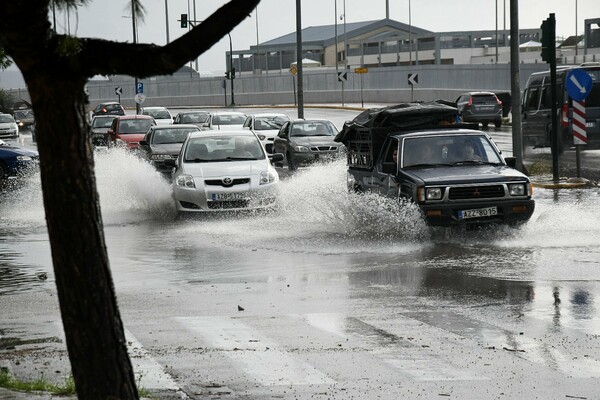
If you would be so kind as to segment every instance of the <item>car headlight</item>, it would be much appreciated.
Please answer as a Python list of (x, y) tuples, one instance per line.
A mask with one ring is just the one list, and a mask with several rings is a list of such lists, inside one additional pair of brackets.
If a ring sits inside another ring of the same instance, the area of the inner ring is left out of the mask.
[(427, 188), (426, 191), (426, 200), (441, 200), (442, 196), (442, 189), (440, 188)]
[(195, 188), (195, 183), (193, 177), (190, 175), (181, 175), (177, 177), (176, 182), (177, 186), (180, 186), (188, 188)]
[(266, 170), (268, 171), (262, 171), (260, 175), (260, 181), (259, 183), (260, 185), (272, 183), (276, 181), (277, 181), (278, 177), (277, 173), (275, 171), (271, 170)]
[(150, 158), (152, 159), (150, 160), (156, 161), (170, 159), (172, 158), (172, 156), (167, 154), (152, 154)]
[(304, 146), (294, 146), (294, 150), (297, 152), (308, 152), (310, 151), (308, 147)]
[(259, 134), (257, 135), (260, 140), (263, 141), (267, 138), (266, 137), (264, 134)]
[(15, 158), (19, 161), (31, 161), (33, 160), (32, 157), (28, 156), (20, 155), (22, 156), (18, 156)]
[(509, 184), (509, 192), (511, 196), (523, 196), (527, 193), (526, 192), (525, 184), (520, 183), (522, 184)]

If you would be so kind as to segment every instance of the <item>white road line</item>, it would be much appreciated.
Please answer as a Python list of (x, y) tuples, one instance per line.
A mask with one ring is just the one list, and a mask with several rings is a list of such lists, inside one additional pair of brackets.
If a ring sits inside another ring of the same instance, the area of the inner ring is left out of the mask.
[(200, 334), (206, 340), (207, 345), (221, 350), (246, 374), (253, 377), (257, 382), (265, 386), (284, 385), (332, 384), (336, 382), (305, 362), (296, 360), (287, 351), (279, 350), (279, 345), (239, 320), (228, 317), (213, 316), (215, 317), (178, 317), (174, 319), (186, 328)]
[[(398, 354), (398, 349), (390, 348), (390, 351), (375, 356), (387, 364), (402, 371), (403, 373), (417, 381), (487, 380), (488, 378), (453, 364), (443, 359), (437, 354), (432, 354), (421, 347), (403, 347), (403, 354)], [(318, 329), (346, 338), (351, 335), (360, 339), (361, 335), (345, 329), (347, 317), (342, 314), (328, 313), (316, 313), (314, 314), (305, 314), (304, 318), (307, 323)], [(359, 321), (373, 328), (373, 331), (384, 331), (394, 335), (411, 325), (421, 330), (423, 329), (423, 323), (409, 318), (404, 318), (385, 326), (377, 326), (377, 321)]]

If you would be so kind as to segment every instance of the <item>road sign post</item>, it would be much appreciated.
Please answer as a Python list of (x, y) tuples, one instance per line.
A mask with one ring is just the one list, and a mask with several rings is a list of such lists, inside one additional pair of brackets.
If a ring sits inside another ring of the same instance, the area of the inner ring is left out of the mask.
[(581, 168), (580, 164), (581, 156), (581, 147), (587, 144), (588, 141), (586, 129), (586, 120), (585, 99), (591, 91), (593, 84), (591, 76), (586, 72), (579, 68), (569, 71), (566, 77), (566, 89), (572, 100), (573, 111), (572, 112), (572, 121), (571, 125), (573, 140), (576, 150), (576, 163), (577, 177), (581, 178)]
[(408, 83), (411, 87), (411, 102), (414, 101), (413, 90), (414, 92), (414, 86), (417, 85), (418, 85), (418, 73), (412, 73), (408, 75)]
[(122, 87), (115, 87), (115, 93), (118, 97), (118, 101), (120, 104), (120, 101), (122, 93)]
[(360, 74), (360, 84), (361, 102), (361, 107), (364, 107), (363, 92), (363, 74), (368, 73), (368, 68), (364, 67), (360, 67), (362, 68), (355, 68), (354, 72), (358, 74)]
[(343, 72), (338, 72), (338, 81), (341, 82), (342, 86), (342, 91), (341, 98), (342, 108), (344, 105), (344, 89), (345, 83), (347, 80), (347, 72), (345, 71)]

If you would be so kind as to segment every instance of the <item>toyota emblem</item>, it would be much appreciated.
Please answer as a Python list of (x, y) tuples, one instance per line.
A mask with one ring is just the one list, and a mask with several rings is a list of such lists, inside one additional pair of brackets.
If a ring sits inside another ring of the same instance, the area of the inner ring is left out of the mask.
[(223, 184), (228, 186), (232, 184), (232, 178), (228, 177), (222, 179)]

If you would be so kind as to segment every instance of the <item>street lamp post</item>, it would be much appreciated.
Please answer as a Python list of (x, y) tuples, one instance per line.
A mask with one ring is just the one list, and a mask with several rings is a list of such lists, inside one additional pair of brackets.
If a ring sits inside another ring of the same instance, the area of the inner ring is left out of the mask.
[(230, 33), (228, 33), (229, 40), (230, 46), (230, 61), (229, 65), (230, 75), (231, 97), (231, 107), (235, 106), (234, 95), (234, 77), (233, 60), (232, 39)]
[[(133, 39), (133, 43), (135, 44), (137, 43), (136, 22), (136, 17), (134, 3), (132, 0), (131, 4), (132, 10), (132, 17)], [(135, 78), (134, 87), (134, 91), (137, 95), (138, 80), (137, 76)], [(137, 101), (135, 102), (136, 106), (136, 115), (141, 113), (140, 112), (140, 105)]]

